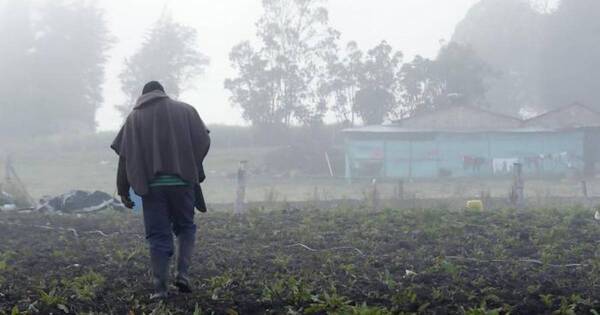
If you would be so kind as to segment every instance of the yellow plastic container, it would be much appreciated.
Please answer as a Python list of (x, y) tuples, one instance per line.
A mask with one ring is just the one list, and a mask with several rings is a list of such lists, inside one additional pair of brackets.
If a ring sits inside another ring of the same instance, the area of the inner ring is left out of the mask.
[(484, 209), (483, 201), (481, 200), (469, 200), (471, 201), (467, 201), (467, 206), (466, 204), (467, 209), (483, 211)]

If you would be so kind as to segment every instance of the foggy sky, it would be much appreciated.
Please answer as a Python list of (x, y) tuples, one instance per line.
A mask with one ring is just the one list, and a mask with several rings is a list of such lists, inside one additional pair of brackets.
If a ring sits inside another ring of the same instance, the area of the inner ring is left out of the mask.
[[(119, 85), (118, 75), (121, 71), (124, 59), (134, 53), (139, 46), (144, 34), (159, 17), (166, 5), (172, 13), (175, 19), (198, 30), (201, 49), (212, 61), (205, 74), (192, 84), (193, 88), (181, 96), (182, 100), (194, 105), (207, 124), (243, 124), (239, 109), (232, 107), (228, 101), (229, 93), (223, 87), (223, 81), (234, 74), (230, 66), (228, 56), (231, 48), (242, 40), (251, 39), (255, 33), (254, 24), (261, 14), (261, 0), (98, 0), (99, 5), (107, 9), (107, 18), (111, 29), (118, 42), (112, 51), (105, 88), (105, 103), (96, 116), (100, 130), (113, 130), (118, 128), (122, 121), (114, 107), (124, 101)], [(435, 56), (442, 40), (448, 40), (452, 34), (455, 26), (466, 14), (468, 10), (478, 0), (329, 0), (330, 24), (342, 33), (342, 44), (355, 39), (363, 50), (370, 49), (382, 40), (387, 40), (394, 48), (403, 52), (407, 61), (417, 53), (429, 58)]]

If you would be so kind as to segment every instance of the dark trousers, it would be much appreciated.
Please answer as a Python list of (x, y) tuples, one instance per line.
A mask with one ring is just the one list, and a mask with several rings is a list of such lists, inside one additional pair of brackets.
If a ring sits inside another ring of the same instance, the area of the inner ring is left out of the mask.
[(162, 187), (152, 187), (147, 195), (142, 196), (143, 202), (143, 214), (145, 226), (146, 236), (150, 246), (150, 252), (159, 255), (165, 255), (169, 257), (173, 256), (174, 252), (174, 248), (173, 233), (180, 240), (194, 243), (196, 232), (196, 226), (194, 222), (194, 204), (195, 202), (194, 191), (192, 187), (175, 186), (164, 186)]

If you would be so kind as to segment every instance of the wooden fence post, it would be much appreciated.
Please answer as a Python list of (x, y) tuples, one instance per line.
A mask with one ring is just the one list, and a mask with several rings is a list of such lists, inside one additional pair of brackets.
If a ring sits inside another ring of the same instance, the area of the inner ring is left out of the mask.
[(589, 199), (587, 183), (584, 179), (582, 182), (581, 180), (581, 184), (582, 194), (583, 196), (586, 200)]
[(380, 202), (380, 197), (378, 189), (377, 180), (378, 179), (373, 179), (372, 182), (372, 191), (371, 200), (372, 204), (371, 204), (373, 213), (374, 212), (376, 212), (379, 210)]
[(236, 199), (234, 207), (234, 214), (243, 214), (246, 210), (245, 198), (246, 192), (246, 183), (247, 185), (246, 176), (246, 167), (247, 161), (241, 161), (238, 169), (237, 176), (237, 180)]
[(522, 172), (523, 168), (521, 163), (515, 163), (513, 167), (513, 186), (512, 186), (510, 199), (512, 206), (519, 210), (525, 209), (524, 183), (523, 176)]
[(403, 201), (405, 198), (405, 193), (404, 180), (399, 180), (398, 185), (397, 198), (401, 201)]
[(583, 180), (581, 183), (582, 194), (585, 199), (585, 205), (588, 207), (592, 205), (592, 203), (590, 199), (588, 189), (588, 185), (586, 180)]

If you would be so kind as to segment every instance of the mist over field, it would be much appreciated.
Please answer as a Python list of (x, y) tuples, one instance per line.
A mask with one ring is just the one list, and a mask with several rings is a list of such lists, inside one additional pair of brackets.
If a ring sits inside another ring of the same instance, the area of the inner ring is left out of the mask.
[[(600, 309), (599, 275), (600, 185), (600, 2), (595, 0), (143, 0), (0, 0), (0, 301), (0, 314), (563, 314), (596, 314)], [(153, 223), (167, 222), (167, 249), (160, 265), (151, 229), (156, 204), (192, 209), (185, 219), (193, 232), (181, 244), (182, 226), (173, 213)], [(152, 202), (154, 187), (189, 192), (172, 199), (183, 204)], [(171, 159), (190, 163), (173, 172), (162, 169), (139, 175)], [(158, 268), (167, 276), (170, 256), (176, 262), (172, 281), (157, 280)], [(204, 161), (200, 157), (209, 140), (210, 150)]]

